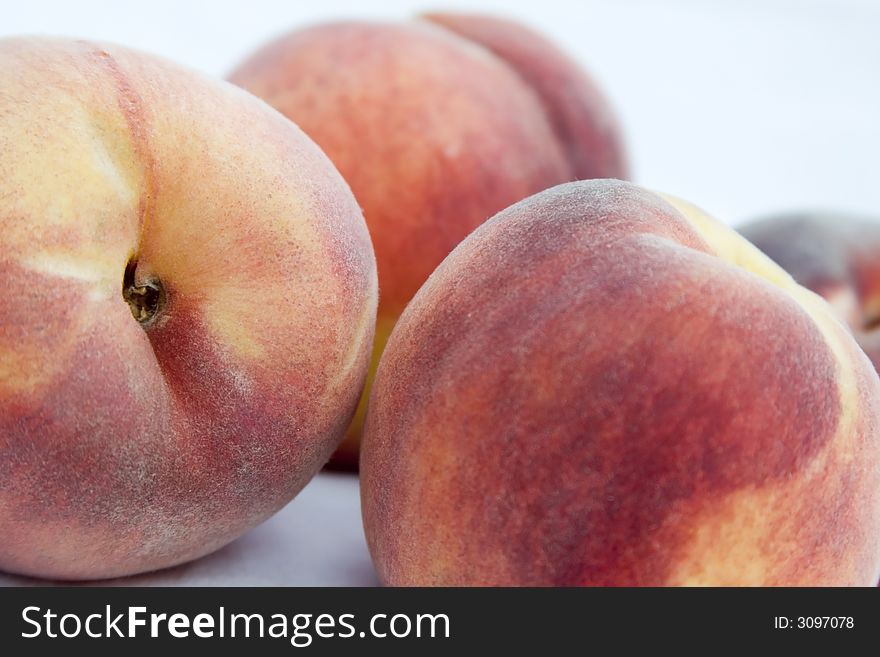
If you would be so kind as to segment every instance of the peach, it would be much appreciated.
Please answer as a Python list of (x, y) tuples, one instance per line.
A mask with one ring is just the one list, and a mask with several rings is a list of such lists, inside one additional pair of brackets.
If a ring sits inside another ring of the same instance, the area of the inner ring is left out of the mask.
[(603, 180), (563, 184), (512, 206), (482, 225), (446, 258), (402, 314), (379, 364), (366, 422), (361, 465), (362, 508), (368, 544), (383, 583), (396, 585), (870, 585), (880, 573), (880, 380), (863, 352), (820, 297), (800, 286), (743, 238), (687, 203), (619, 181)]
[(753, 222), (741, 228), (740, 232), (768, 256), (790, 273), (797, 282), (823, 296), (837, 312), (840, 319), (847, 323), (859, 343), (876, 367), (880, 367), (880, 335), (877, 330), (880, 325), (880, 223), (865, 218), (842, 214), (803, 213), (771, 217)]
[(369, 360), (377, 299), (375, 263), (365, 223), (350, 189), (325, 155), (291, 122), (249, 94), (154, 57), (116, 46), (54, 39), (13, 39), (0, 42), (0, 270), (5, 283), (0, 337), (0, 568), (11, 572), (63, 579), (113, 577), (165, 567), (204, 555), (229, 542), (288, 502), (323, 465), (342, 437), (358, 401)]
[[(588, 177), (626, 177), (627, 171), (616, 121), (604, 98), (581, 69), (544, 38), (515, 23), (494, 18), (440, 14), (407, 23), (334, 23), (294, 31), (254, 54), (229, 77), (291, 118), (322, 147), (348, 181), (365, 214), (376, 253), (381, 291), (374, 364), (401, 310), (441, 260), (481, 222), (513, 202), (561, 182)], [(335, 461), (341, 467), (356, 468), (364, 403)]]

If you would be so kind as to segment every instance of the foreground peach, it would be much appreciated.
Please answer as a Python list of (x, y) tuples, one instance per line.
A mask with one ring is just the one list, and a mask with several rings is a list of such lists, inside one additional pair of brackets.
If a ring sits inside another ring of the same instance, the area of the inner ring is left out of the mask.
[(558, 186), (503, 211), (468, 237), (433, 274), (400, 318), (380, 362), (366, 420), (361, 467), (363, 515), (369, 546), (383, 583), (397, 585), (873, 585), (880, 574), (880, 383), (867, 358), (821, 298), (800, 286), (741, 237), (687, 203), (616, 181), (593, 181)]
[(743, 235), (792, 275), (797, 282), (813, 290), (825, 298), (848, 325), (861, 346), (871, 359), (876, 368), (880, 368), (880, 335), (877, 330), (880, 325), (880, 222), (844, 214), (805, 214), (772, 216), (749, 224), (739, 229)]
[[(436, 14), (410, 23), (334, 23), (292, 32), (259, 51), (231, 75), (230, 79), (269, 102), (293, 120), (323, 148), (348, 181), (365, 214), (376, 252), (381, 289), (375, 362), (397, 317), (415, 292), (451, 249), (485, 219), (512, 203), (558, 183), (581, 178), (626, 177), (627, 171), (616, 121), (605, 100), (578, 66), (542, 37), (514, 22), (479, 16)], [(335, 460), (338, 466), (356, 468), (363, 406)]]
[(4, 284), (0, 341), (0, 568), (11, 572), (70, 579), (118, 576), (168, 566), (211, 552), (261, 521), (290, 500), (325, 462), (342, 437), (359, 398), (371, 348), (377, 293), (375, 264), (365, 224), (349, 188), (321, 151), (291, 122), (241, 90), (149, 56), (114, 46), (61, 40), (8, 40), (0, 42), (0, 268)]

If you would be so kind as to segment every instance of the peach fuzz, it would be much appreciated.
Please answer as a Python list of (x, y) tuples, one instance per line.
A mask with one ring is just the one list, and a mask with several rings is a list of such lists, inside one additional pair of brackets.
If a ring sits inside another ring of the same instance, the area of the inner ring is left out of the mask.
[[(297, 123), (323, 148), (349, 183), (363, 210), (376, 252), (381, 293), (374, 363), (401, 311), (437, 265), (470, 232), (494, 213), (525, 197), (559, 183), (585, 177), (627, 177), (627, 167), (614, 115), (592, 81), (548, 40), (513, 22), (481, 16), (434, 14), (406, 23), (343, 22), (293, 31), (255, 53), (230, 75), (230, 80), (261, 97)], [(364, 402), (344, 444), (334, 459), (337, 466), (356, 469)]]
[(362, 506), (368, 545), (383, 583), (394, 585), (874, 585), (880, 571), (880, 382), (868, 359), (822, 299), (801, 286), (741, 237), (688, 203), (617, 181), (601, 180), (560, 185), (510, 207), (477, 229), (437, 269), (401, 316), (379, 364), (366, 422), (361, 465)]
[(114, 577), (171, 566), (218, 549), (286, 504), (322, 466), (340, 441), (358, 400), (369, 361), (377, 298), (375, 262), (365, 223), (348, 186), (323, 153), (291, 122), (246, 92), (145, 54), (112, 45), (56, 39), (9, 39), (0, 42), (0, 270), (5, 284), (0, 342), (0, 568), (14, 573), (69, 579)]

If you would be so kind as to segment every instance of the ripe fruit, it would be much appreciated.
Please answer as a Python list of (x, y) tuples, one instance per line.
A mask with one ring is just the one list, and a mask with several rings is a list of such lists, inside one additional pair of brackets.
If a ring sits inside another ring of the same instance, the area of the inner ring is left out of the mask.
[(837, 313), (840, 319), (847, 323), (859, 343), (876, 367), (880, 366), (880, 336), (877, 331), (880, 321), (880, 222), (847, 215), (813, 214), (793, 214), (773, 217), (754, 222), (740, 229), (743, 235), (793, 276), (797, 282), (823, 296)]
[(417, 294), (398, 322), (379, 365), (366, 422), (361, 469), (362, 505), (368, 543), (382, 581), (394, 585), (768, 585), (875, 584), (880, 573), (880, 382), (871, 364), (822, 299), (802, 287), (738, 235), (683, 201), (662, 197), (624, 182), (603, 180), (561, 185), (518, 203), (485, 223), (455, 249)]
[[(492, 214), (529, 195), (565, 181), (590, 177), (626, 177), (627, 169), (615, 120), (603, 97), (578, 66), (544, 38), (513, 22), (476, 16), (434, 15), (410, 23), (334, 23), (292, 32), (257, 52), (229, 78), (271, 104), (302, 127), (325, 151), (349, 183), (364, 212), (376, 252), (381, 292), (374, 363), (402, 309), (432, 271), (458, 242)], [(356, 468), (363, 406), (335, 460), (338, 466)]]
[(377, 292), (375, 265), (366, 227), (351, 192), (325, 155), (290, 122), (243, 91), (146, 55), (118, 47), (62, 40), (17, 39), (0, 41), (0, 270), (5, 284), (0, 325), (0, 568), (11, 572), (66, 579), (112, 577), (169, 566), (211, 552), (260, 522), (290, 500), (325, 462), (341, 438), (357, 403), (371, 350)]

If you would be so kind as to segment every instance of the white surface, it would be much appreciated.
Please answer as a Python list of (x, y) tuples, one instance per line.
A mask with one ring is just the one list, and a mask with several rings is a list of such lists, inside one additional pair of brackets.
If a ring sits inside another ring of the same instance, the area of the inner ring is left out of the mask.
[[(295, 500), (266, 522), (238, 540), (213, 554), (191, 563), (154, 573), (98, 583), (104, 585), (185, 586), (227, 585), (232, 586), (373, 586), (379, 584), (366, 547), (361, 521), (357, 478), (351, 475), (320, 474), (308, 485)], [(52, 584), (37, 580), (0, 574), (0, 586), (24, 586)]]
[[(698, 0), (623, 0), (600, 2), (429, 2), (397, 0), (378, 2), (192, 2), (153, 0), (146, 2), (2, 2), (0, 34), (58, 34), (113, 41), (155, 52), (218, 76), (228, 73), (241, 59), (270, 38), (293, 27), (321, 20), (357, 17), (404, 19), (425, 7), (486, 11), (518, 17), (549, 35), (583, 63), (604, 88), (621, 116), (637, 182), (690, 199), (728, 223), (782, 210), (818, 208), (849, 210), (880, 216), (880, 87), (880, 0), (741, 0), (737, 2)], [(376, 584), (362, 535), (356, 478), (320, 476), (289, 506), (264, 525), (214, 555), (180, 568), (124, 581), (141, 584)], [(0, 583), (36, 583), (0, 575)]]

